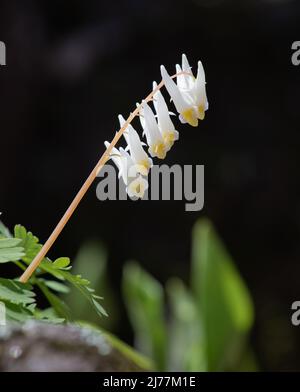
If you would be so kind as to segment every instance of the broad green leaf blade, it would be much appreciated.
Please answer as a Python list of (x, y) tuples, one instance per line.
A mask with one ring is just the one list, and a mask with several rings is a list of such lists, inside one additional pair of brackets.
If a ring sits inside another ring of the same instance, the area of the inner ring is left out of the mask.
[(166, 286), (170, 304), (171, 313), (169, 317), (169, 338), (168, 363), (168, 371), (204, 371), (206, 368), (202, 327), (201, 322), (194, 298), (181, 280), (177, 278), (173, 278), (168, 281)]
[(130, 319), (136, 335), (139, 350), (145, 355), (151, 357), (154, 361), (158, 370), (166, 370), (167, 335), (164, 317), (164, 296), (162, 287), (158, 282), (140, 267), (137, 263), (132, 262), (125, 265), (123, 276), (123, 291)]
[(24, 284), (13, 280), (8, 279), (0, 278), (0, 301), (8, 301), (15, 304), (28, 305), (35, 302), (34, 296), (36, 295), (32, 291), (32, 286), (28, 284)]
[(211, 223), (205, 219), (197, 223), (194, 229), (193, 236), (193, 249), (192, 272), (191, 278), (193, 291), (196, 297), (197, 305), (203, 325), (203, 334), (205, 345), (205, 351), (207, 363), (207, 370), (222, 370), (233, 367), (238, 361), (244, 347), (245, 339), (253, 323), (253, 306), (249, 293), (230, 256), (219, 238), (215, 232)]
[(21, 241), (22, 240), (11, 238), (0, 238), (0, 263), (4, 263), (14, 261), (20, 260), (24, 255), (24, 251), (23, 247), (16, 245), (20, 245)]

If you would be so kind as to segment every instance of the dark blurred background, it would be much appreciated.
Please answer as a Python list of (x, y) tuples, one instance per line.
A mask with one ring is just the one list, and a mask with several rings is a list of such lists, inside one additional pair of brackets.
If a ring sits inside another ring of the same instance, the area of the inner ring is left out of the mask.
[[(5, 42), (7, 49), (7, 66), (0, 68), (1, 176), (0, 208), (3, 220), (11, 229), (15, 223), (21, 223), (45, 241), (103, 151), (103, 141), (111, 139), (118, 127), (117, 114), (122, 113), (125, 117), (151, 89), (152, 79), (160, 80), (159, 67), (162, 62), (171, 73), (185, 52), (195, 68), (197, 59), (201, 59), (205, 67), (210, 108), (204, 122), (196, 129), (177, 124), (181, 139), (168, 155), (167, 163), (205, 164), (205, 208), (199, 213), (185, 212), (182, 202), (98, 202), (95, 193), (96, 181), (51, 251), (50, 256), (75, 256), (81, 244), (87, 239), (93, 238), (104, 243), (109, 253), (109, 273), (115, 292), (120, 293), (120, 277), (125, 260), (135, 258), (162, 283), (173, 274), (188, 279), (191, 229), (198, 216), (207, 216), (212, 220), (232, 255), (253, 296), (256, 310), (256, 323), (251, 340), (262, 370), (300, 370), (300, 329), (291, 325), (291, 302), (300, 299), (300, 168), (299, 103), (300, 68), (291, 64), (292, 43), (300, 39), (300, 2), (295, 0), (235, 0), (178, 0), (80, 1), (30, 1), (0, 0), (0, 40)], [(115, 333), (130, 343), (132, 336), (124, 310)]]

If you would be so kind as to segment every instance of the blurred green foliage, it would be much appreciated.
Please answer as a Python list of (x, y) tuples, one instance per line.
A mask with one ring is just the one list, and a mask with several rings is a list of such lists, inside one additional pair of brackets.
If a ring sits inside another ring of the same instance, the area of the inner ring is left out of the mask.
[(139, 350), (147, 355), (154, 360), (157, 370), (165, 370), (167, 365), (167, 356), (168, 339), (167, 330), (164, 317), (164, 294), (163, 289), (159, 283), (150, 275), (140, 267), (137, 263), (132, 262), (125, 265), (123, 273), (123, 291), (130, 319), (135, 332), (136, 343)]
[[(74, 262), (73, 274), (70, 273), (70, 260), (64, 256), (52, 262), (46, 257), (35, 273), (26, 285), (14, 280), (0, 278), (0, 299), (6, 306), (8, 319), (21, 322), (31, 318), (53, 322), (59, 322), (79, 320), (94, 326), (108, 337), (113, 345), (137, 362), (142, 368), (164, 371), (198, 371), (257, 370), (254, 356), (249, 346), (248, 337), (254, 318), (254, 311), (250, 295), (230, 256), (209, 220), (204, 219), (197, 221), (192, 234), (192, 253), (190, 286), (177, 277), (172, 277), (166, 283), (165, 287), (136, 262), (132, 261), (126, 263), (123, 271), (122, 285), (123, 297), (135, 336), (135, 346), (142, 356), (105, 330), (113, 330), (118, 322), (119, 310), (110, 287), (107, 269), (107, 255), (103, 246), (95, 241), (88, 242), (82, 246)], [(13, 236), (2, 224), (0, 228), (0, 263), (13, 263), (23, 270), (32, 260), (40, 249), (41, 245), (36, 237), (22, 226), (16, 224)], [(37, 308), (33, 287), (37, 286), (49, 302), (50, 307), (44, 310)], [(109, 311), (109, 317), (98, 319), (99, 314), (106, 314), (99, 302), (99, 291), (105, 295), (105, 306)], [(97, 311), (91, 312), (87, 302)], [(84, 271), (86, 278), (81, 278), (80, 271)], [(93, 290), (91, 285), (98, 289)]]
[[(164, 287), (135, 261), (127, 262), (124, 267), (122, 285), (123, 297), (135, 336), (135, 345), (138, 351), (153, 360), (155, 369), (175, 371), (228, 371), (232, 370), (255, 371), (257, 367), (254, 356), (249, 346), (248, 338), (254, 319), (253, 305), (249, 292), (235, 266), (233, 261), (209, 220), (203, 219), (197, 222), (193, 230), (192, 239), (191, 279), (189, 287), (178, 277), (170, 278)], [(94, 243), (88, 243), (79, 251), (75, 267), (82, 271), (92, 283), (104, 296), (106, 308), (110, 311), (105, 328), (113, 328), (114, 323), (109, 324), (109, 319), (117, 320), (118, 308), (112, 296), (106, 269), (106, 254), (101, 246)], [(68, 296), (68, 303), (76, 317), (92, 322), (96, 321), (78, 296)], [(99, 323), (103, 327), (102, 318)]]

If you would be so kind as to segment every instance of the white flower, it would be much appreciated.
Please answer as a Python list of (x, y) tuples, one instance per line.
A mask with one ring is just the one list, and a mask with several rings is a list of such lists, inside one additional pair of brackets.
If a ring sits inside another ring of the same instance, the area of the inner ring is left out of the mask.
[[(113, 161), (117, 167), (119, 171), (118, 178), (122, 178), (126, 186), (128, 183), (128, 173), (131, 167), (135, 165), (130, 155), (121, 147), (118, 149), (114, 147), (113, 148), (110, 154), (110, 157)], [(104, 143), (107, 149), (108, 148), (110, 144), (108, 141), (104, 141), (106, 142)]]
[(204, 119), (205, 112), (208, 108), (208, 104), (206, 92), (206, 87), (205, 74), (203, 66), (200, 60), (198, 62), (197, 77), (195, 78), (191, 70), (189, 63), (185, 54), (182, 54), (182, 68), (178, 65), (176, 65), (176, 73), (183, 72), (192, 74), (190, 75), (182, 74), (177, 76), (177, 85), (182, 94), (186, 94), (192, 99), (196, 113), (198, 118), (202, 120)]
[[(154, 94), (153, 101), (154, 105), (157, 116), (158, 125), (166, 147), (166, 149), (168, 152), (174, 143), (179, 137), (179, 133), (175, 129), (174, 125), (170, 117), (170, 114), (166, 103), (162, 94), (159, 90)], [(157, 86), (156, 82), (153, 82), (153, 88), (154, 90)]]
[(188, 95), (183, 95), (176, 84), (169, 75), (164, 66), (162, 64), (161, 69), (161, 74), (167, 90), (178, 112), (187, 122), (196, 127), (195, 121), (191, 121), (190, 116), (191, 118), (191, 112), (193, 105), (192, 101)]
[(180, 113), (180, 119), (182, 122), (186, 122), (193, 126), (198, 126), (198, 119), (203, 120), (204, 118), (204, 113), (208, 108), (205, 84), (205, 74), (201, 61), (198, 62), (198, 68), (196, 79), (192, 73), (191, 68), (185, 55), (182, 55), (182, 68), (177, 64), (176, 69), (177, 73), (182, 72), (190, 73), (190, 75), (182, 74), (177, 76), (177, 85), (172, 79), (167, 72), (164, 66), (161, 66), (161, 70), (162, 78), (178, 112)]
[[(206, 95), (204, 70), (201, 61), (198, 62), (198, 69), (196, 79), (194, 76), (186, 56), (182, 54), (182, 65), (176, 65), (176, 76), (177, 84), (169, 75), (164, 66), (161, 66), (161, 71), (163, 82), (173, 101), (176, 108), (180, 115), (179, 117), (182, 122), (187, 122), (193, 126), (197, 126), (199, 119), (204, 119), (204, 113), (208, 108), (208, 104)], [(153, 164), (152, 160), (144, 149), (145, 143), (142, 142), (136, 130), (129, 123), (124, 130), (125, 120), (121, 114), (118, 117), (123, 135), (127, 143), (126, 148), (112, 149), (110, 156), (118, 168), (119, 172), (119, 178), (122, 177), (125, 184), (127, 193), (131, 197), (143, 198), (145, 192), (148, 188), (148, 182), (146, 177)], [(133, 118), (139, 111), (139, 116), (143, 131), (143, 136), (146, 136), (149, 154), (153, 157), (164, 159), (167, 153), (179, 137), (179, 134), (174, 125), (166, 102), (156, 83), (157, 82), (153, 82), (153, 91), (149, 98), (153, 98), (155, 113), (151, 108), (146, 101), (143, 101), (140, 108), (134, 112)], [(110, 143), (105, 141), (105, 145), (108, 149)]]
[[(121, 147), (118, 149), (114, 147), (111, 152), (110, 157), (116, 165), (119, 171), (118, 178), (122, 178), (126, 187), (126, 191), (130, 197), (136, 196), (134, 197), (143, 198), (144, 194), (148, 187), (148, 181), (140, 175), (141, 167), (135, 163), (129, 153)], [(107, 140), (104, 144), (108, 148), (110, 144)]]
[[(124, 133), (124, 136), (127, 143), (131, 158), (138, 168), (138, 171), (143, 175), (147, 175), (150, 169), (153, 165), (153, 161), (144, 150), (142, 143), (138, 134), (131, 124), (129, 124)], [(125, 120), (122, 115), (118, 116), (121, 128), (125, 124)]]
[(131, 197), (143, 198), (146, 190), (148, 189), (148, 182), (143, 176), (139, 175), (133, 180), (130, 183), (126, 189), (129, 196), (129, 197), (133, 198)]
[(193, 88), (195, 79), (193, 75), (192, 74), (191, 68), (185, 55), (183, 53), (182, 58), (182, 66), (181, 68), (179, 64), (176, 64), (176, 73), (180, 73), (182, 72), (189, 73), (192, 75), (181, 74), (176, 77), (177, 81), (177, 85), (180, 91), (182, 92), (190, 90)]
[(146, 137), (149, 148), (149, 152), (152, 157), (157, 157), (161, 159), (165, 158), (167, 150), (164, 140), (159, 128), (154, 114), (152, 110), (147, 103), (143, 101), (141, 110), (140, 114), (140, 118), (141, 124), (144, 130), (144, 133)]

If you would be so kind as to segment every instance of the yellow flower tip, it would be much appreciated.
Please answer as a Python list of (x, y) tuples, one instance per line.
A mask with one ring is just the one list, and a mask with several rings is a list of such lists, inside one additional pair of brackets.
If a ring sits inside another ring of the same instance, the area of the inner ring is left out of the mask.
[(183, 112), (182, 111), (182, 116), (186, 122), (190, 125), (194, 127), (197, 127), (198, 125), (198, 119), (193, 108), (189, 108), (191, 109), (188, 109)]
[(134, 193), (135, 193), (137, 197), (143, 197), (144, 193), (143, 187), (140, 183), (136, 183), (138, 184), (135, 184), (134, 189), (133, 187)]
[(167, 149), (167, 150), (171, 150), (170, 149), (173, 145), (177, 139), (175, 136), (176, 135), (174, 131), (169, 131), (171, 132), (164, 132), (162, 136), (163, 136), (164, 142)]
[(163, 135), (164, 142), (168, 149), (170, 149), (173, 145), (175, 141), (175, 136), (174, 132), (164, 132)]
[(150, 164), (149, 160), (143, 160), (139, 162), (137, 166), (137, 170), (141, 175), (146, 176), (148, 175), (150, 168)]
[(204, 120), (205, 116), (205, 110), (204, 105), (199, 105), (198, 108), (198, 117), (200, 120)]
[(147, 189), (146, 182), (147, 181), (142, 180), (139, 178), (136, 179), (130, 183), (129, 188), (129, 192), (128, 192), (131, 198), (132, 197), (143, 198), (146, 190)]
[(166, 157), (166, 153), (167, 153), (165, 144), (162, 142), (156, 144), (152, 147), (150, 152), (153, 153), (150, 155), (153, 155), (159, 158), (160, 159), (164, 159)]

